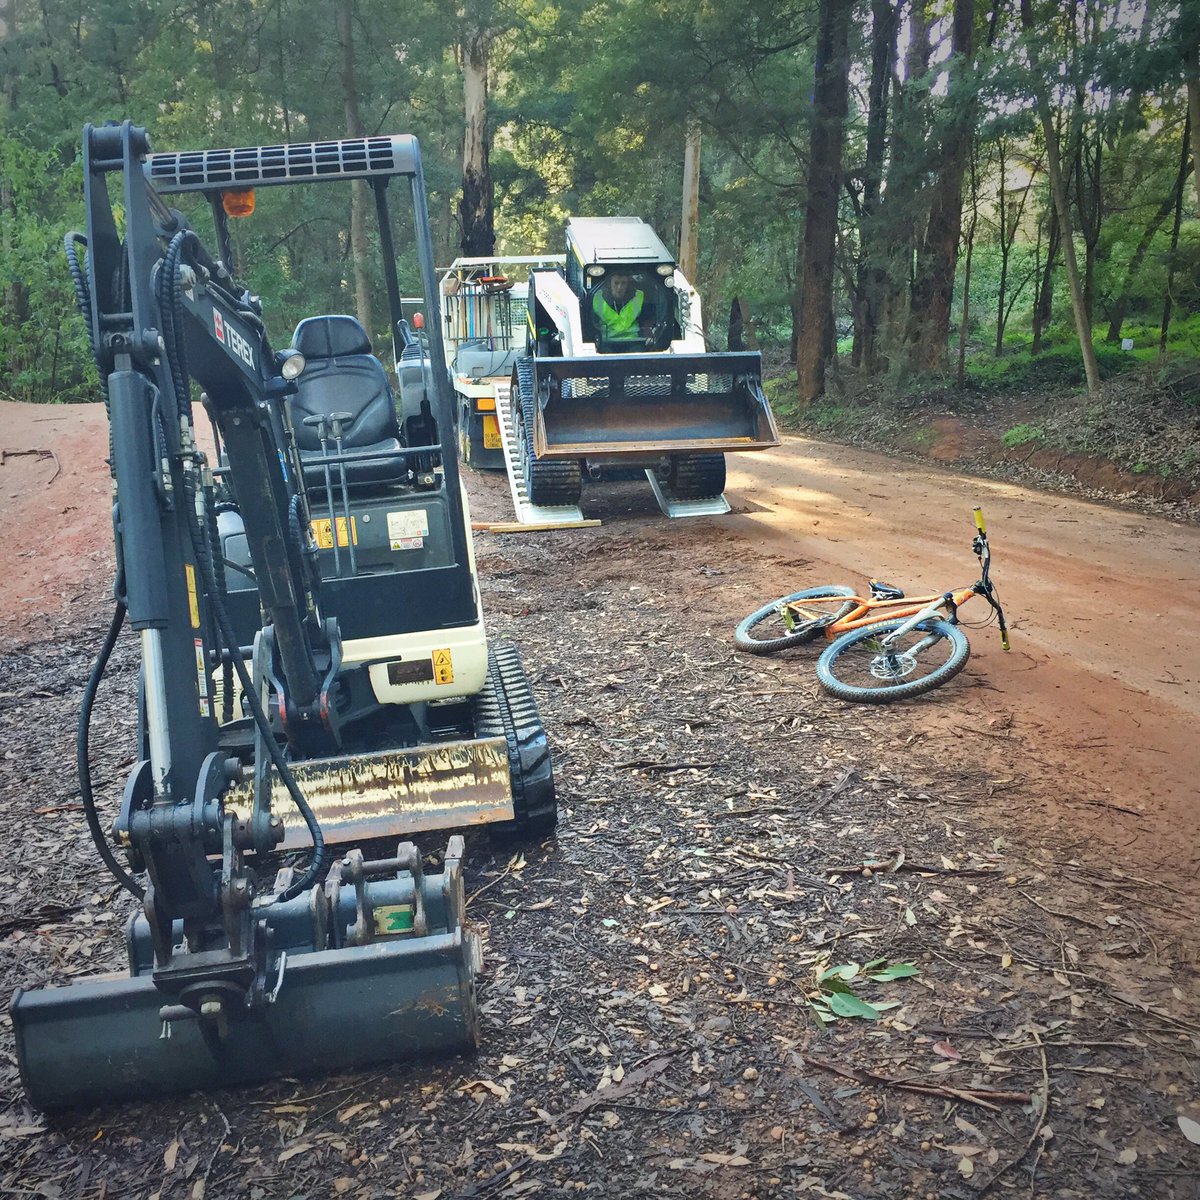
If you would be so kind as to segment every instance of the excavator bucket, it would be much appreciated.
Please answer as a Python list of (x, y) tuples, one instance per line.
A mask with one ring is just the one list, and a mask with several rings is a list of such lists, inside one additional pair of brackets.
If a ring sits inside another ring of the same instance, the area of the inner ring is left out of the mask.
[(780, 443), (775, 421), (761, 387), (760, 356), (756, 353), (671, 354), (650, 353), (562, 358), (546, 357), (533, 360), (539, 408), (533, 446), (538, 459), (613, 458), (680, 453), (693, 454), (765, 449)]
[(325, 886), (264, 908), (271, 959), (270, 990), (251, 1007), (229, 1001), (212, 1021), (174, 1009), (155, 985), (153, 951), (145, 917), (133, 919), (129, 932), (130, 976), (98, 977), (62, 987), (16, 992), (10, 1007), (21, 1079), (32, 1102), (42, 1110), (141, 1100), (169, 1093), (262, 1082), (276, 1077), (348, 1071), (408, 1057), (472, 1048), (477, 1042), (476, 974), (480, 963), (479, 939), (463, 926), (462, 838), (450, 839), (443, 873), (423, 875), (420, 856), (411, 843), (401, 845), (395, 859), (370, 864), (352, 851)]

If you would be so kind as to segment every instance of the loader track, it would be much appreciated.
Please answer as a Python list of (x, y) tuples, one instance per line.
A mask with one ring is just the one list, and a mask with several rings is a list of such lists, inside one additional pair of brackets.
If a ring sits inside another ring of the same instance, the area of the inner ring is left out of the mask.
[(580, 500), (582, 485), (582, 472), (578, 461), (541, 461), (535, 457), (533, 449), (533, 433), (536, 421), (536, 389), (532, 358), (526, 357), (519, 358), (516, 366), (520, 420), (520, 452), (530, 503), (540, 506), (577, 506)]
[(540, 837), (552, 833), (557, 823), (557, 809), (548, 740), (516, 647), (509, 643), (493, 643), (490, 652), (487, 684), (473, 702), (476, 737), (504, 736), (507, 743), (514, 811), (514, 821), (492, 826), (492, 833), (522, 837)]
[(719, 453), (679, 455), (672, 457), (668, 482), (672, 495), (678, 500), (698, 500), (718, 496), (724, 492), (726, 481), (726, 465), (724, 455)]

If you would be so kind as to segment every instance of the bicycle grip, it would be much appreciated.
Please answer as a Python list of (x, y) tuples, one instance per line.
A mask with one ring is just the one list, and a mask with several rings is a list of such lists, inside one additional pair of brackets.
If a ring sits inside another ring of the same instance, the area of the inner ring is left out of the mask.
[(975, 524), (980, 533), (986, 536), (986, 530), (985, 523), (981, 507), (974, 507), (973, 513)]

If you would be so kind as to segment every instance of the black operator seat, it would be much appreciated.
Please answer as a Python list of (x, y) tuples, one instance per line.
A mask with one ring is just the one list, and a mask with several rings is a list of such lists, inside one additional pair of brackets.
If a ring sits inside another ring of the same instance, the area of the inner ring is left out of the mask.
[[(372, 353), (370, 338), (356, 318), (346, 315), (312, 317), (299, 322), (291, 346), (303, 354), (307, 363), (297, 382), (297, 392), (290, 400), (290, 414), (301, 459), (320, 458), (322, 449), (317, 426), (304, 423), (308, 417), (350, 413), (350, 419), (343, 421), (342, 452), (395, 452), (395, 457), (345, 463), (348, 485), (358, 487), (404, 482), (408, 473), (392, 391), (382, 364)], [(310, 487), (324, 487), (324, 467), (304, 464), (305, 483)], [(327, 447), (330, 454), (336, 453), (331, 431), (327, 429)], [(336, 466), (331, 473), (336, 485), (339, 475)]]

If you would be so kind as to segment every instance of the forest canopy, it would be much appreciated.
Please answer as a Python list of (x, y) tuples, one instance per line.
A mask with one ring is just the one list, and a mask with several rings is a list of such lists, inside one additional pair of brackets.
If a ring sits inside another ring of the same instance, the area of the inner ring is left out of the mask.
[[(83, 123), (128, 118), (148, 127), (155, 149), (195, 149), (407, 131), (422, 139), (438, 265), (462, 253), (560, 252), (567, 215), (642, 215), (675, 247), (684, 209), (685, 145), (699, 151), (695, 271), (713, 344), (724, 349), (731, 310), (737, 337), (794, 366), (800, 404), (821, 396), (831, 363), (889, 379), (933, 372), (986, 383), (1011, 364), (1066, 361), (1070, 382), (1097, 382), (1136, 358), (1200, 353), (1200, 4), (1142, 0), (662, 0), (463, 0), (459, 6), (419, 0), (402, 7), (366, 0), (0, 0), (0, 394), (23, 401), (94, 399), (88, 350), (62, 257), (63, 235), (83, 224), (80, 148)], [(300, 316), (319, 311), (358, 311), (378, 340), (386, 323), (382, 284), (351, 194), (293, 189), (262, 197), (254, 219), (236, 226), (240, 269), (281, 345)]]

